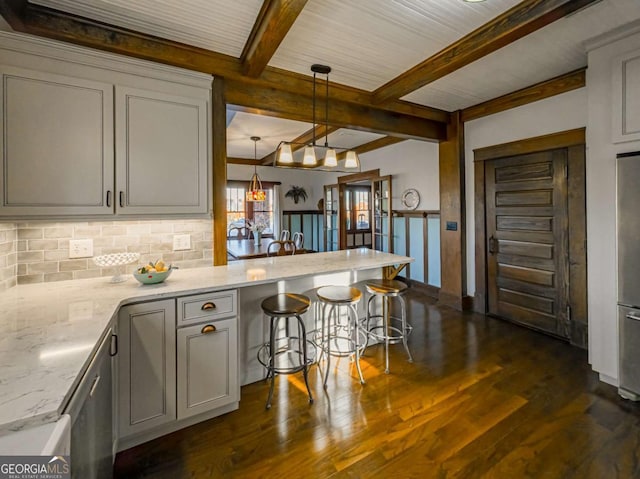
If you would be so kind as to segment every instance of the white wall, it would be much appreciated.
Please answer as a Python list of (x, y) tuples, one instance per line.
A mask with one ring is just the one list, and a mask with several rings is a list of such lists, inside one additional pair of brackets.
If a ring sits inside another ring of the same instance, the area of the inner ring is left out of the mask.
[[(381, 175), (393, 175), (392, 182), (393, 201), (392, 209), (404, 209), (400, 202), (401, 193), (408, 188), (416, 188), (422, 197), (418, 209), (439, 210), (439, 160), (437, 143), (433, 143), (414, 140), (408, 140), (360, 155), (361, 169), (363, 171), (379, 168)], [(319, 171), (304, 171), (300, 169), (290, 169), (258, 166), (257, 170), (259, 177), (264, 181), (281, 181), (283, 196), (291, 185), (304, 186), (309, 196), (306, 202), (299, 202), (297, 206), (292, 199), (282, 198), (282, 210), (316, 210), (318, 201), (323, 197), (323, 185), (337, 183), (337, 177), (347, 173), (331, 173)], [(229, 180), (249, 181), (254, 170), (252, 166), (229, 164), (227, 168), (227, 176)]]
[(587, 116), (587, 89), (583, 88), (465, 123), (465, 172), (467, 205), (466, 209), (467, 221), (467, 293), (472, 296), (475, 292), (475, 251), (474, 190), (474, 149), (569, 130), (586, 126)]
[[(338, 174), (320, 171), (306, 171), (299, 169), (294, 169), (278, 168), (267, 166), (257, 166), (258, 175), (262, 181), (278, 181), (282, 183), (281, 188), (281, 205), (283, 210), (313, 210), (317, 209), (317, 203), (324, 196), (323, 185), (336, 183)], [(254, 171), (254, 167), (234, 164), (227, 165), (227, 176), (229, 180), (249, 181)], [(284, 195), (291, 186), (303, 186), (309, 196), (306, 201), (300, 200), (297, 206), (291, 198), (284, 198)]]
[(382, 176), (392, 174), (392, 209), (406, 209), (400, 202), (403, 191), (409, 188), (414, 188), (419, 192), (421, 200), (418, 209), (425, 210), (439, 210), (439, 151), (438, 144), (424, 141), (408, 140), (360, 155), (362, 170), (369, 170), (379, 168)]
[(616, 257), (615, 226), (616, 212), (615, 206), (616, 186), (616, 153), (640, 150), (640, 141), (612, 144), (612, 62), (615, 57), (640, 48), (640, 32), (604, 46), (595, 47), (588, 55), (587, 85), (588, 95), (587, 156), (587, 201), (588, 271), (589, 343), (590, 361), (594, 369), (600, 373), (603, 380), (617, 385), (618, 372), (617, 361), (618, 355), (616, 293)]

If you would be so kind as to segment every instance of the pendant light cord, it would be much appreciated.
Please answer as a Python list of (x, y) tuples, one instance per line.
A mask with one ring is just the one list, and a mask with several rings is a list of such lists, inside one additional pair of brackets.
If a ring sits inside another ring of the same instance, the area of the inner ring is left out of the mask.
[(325, 106), (325, 147), (328, 147), (328, 114), (329, 108), (328, 110), (329, 102), (329, 73), (327, 73), (326, 76), (326, 83)]
[(312, 122), (313, 120), (312, 129), (313, 132), (312, 137), (312, 145), (315, 146), (316, 142), (316, 118), (315, 114), (316, 108), (316, 73), (314, 70), (313, 79), (313, 95), (312, 118)]

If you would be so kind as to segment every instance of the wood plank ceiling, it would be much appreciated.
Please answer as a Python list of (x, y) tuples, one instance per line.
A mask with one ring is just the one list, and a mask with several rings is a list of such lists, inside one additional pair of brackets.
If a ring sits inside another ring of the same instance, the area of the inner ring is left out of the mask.
[[(467, 3), (461, 0), (184, 0), (29, 0), (6, 0), (0, 3), (0, 12), (13, 29), (211, 73), (226, 79), (227, 101), (240, 111), (229, 121), (229, 156), (253, 158), (253, 144), (247, 137), (256, 134), (265, 137), (259, 157), (265, 162), (276, 138), (292, 140), (310, 130), (311, 63), (332, 65), (330, 99), (331, 141), (350, 140), (343, 146), (371, 145), (363, 150), (392, 143), (383, 136), (443, 140), (449, 114), (586, 66), (586, 55), (582, 43), (587, 39), (640, 17), (637, 0), (488, 0), (482, 3)], [(257, 126), (253, 113), (268, 114), (288, 121), (269, 119)], [(353, 129), (377, 133), (373, 136)]]

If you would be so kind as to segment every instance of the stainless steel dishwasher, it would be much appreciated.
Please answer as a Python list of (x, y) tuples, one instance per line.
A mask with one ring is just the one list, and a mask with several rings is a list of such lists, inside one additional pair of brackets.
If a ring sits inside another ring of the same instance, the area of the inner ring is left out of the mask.
[(71, 440), (70, 445), (71, 477), (81, 479), (104, 479), (111, 478), (113, 474), (113, 461), (112, 442), (113, 438), (112, 409), (112, 362), (111, 357), (114, 353), (112, 344), (114, 337), (109, 329), (95, 356), (72, 397), (66, 412), (71, 415)]

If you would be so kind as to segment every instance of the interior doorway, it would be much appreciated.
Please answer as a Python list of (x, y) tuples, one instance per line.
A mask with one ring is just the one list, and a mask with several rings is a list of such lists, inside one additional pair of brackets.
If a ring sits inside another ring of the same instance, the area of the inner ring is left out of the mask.
[(586, 348), (586, 274), (585, 165), (584, 130), (582, 129), (475, 150), (476, 210), (476, 259), (477, 301), (486, 313), (569, 340)]
[(391, 204), (392, 199), (391, 176), (380, 176), (379, 169), (339, 177), (337, 184), (325, 185), (324, 192), (325, 238), (328, 251), (339, 249), (348, 249), (362, 247), (366, 247), (376, 250), (388, 252), (393, 251), (392, 237), (393, 227)]

